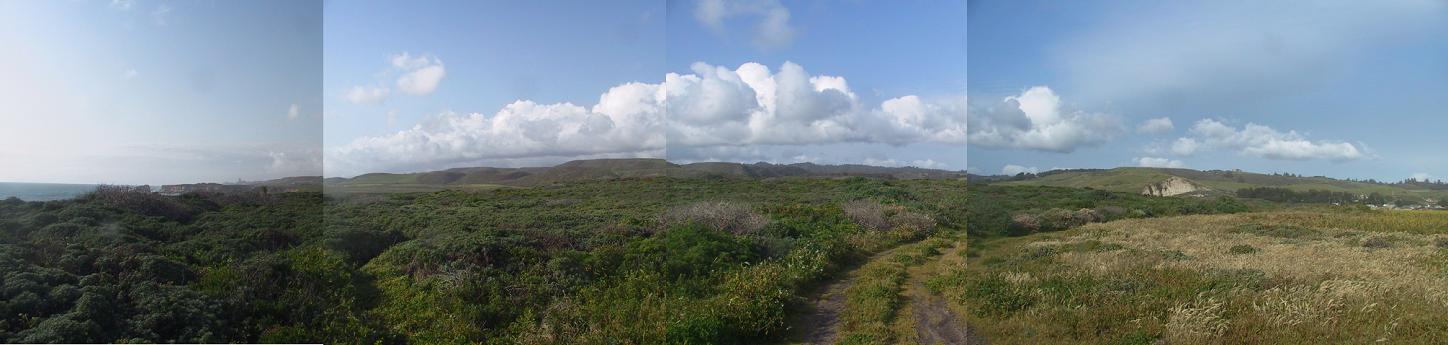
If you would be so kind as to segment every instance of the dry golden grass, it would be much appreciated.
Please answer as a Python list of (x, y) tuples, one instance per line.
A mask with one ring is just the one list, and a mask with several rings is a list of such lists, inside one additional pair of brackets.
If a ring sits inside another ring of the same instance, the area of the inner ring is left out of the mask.
[(1126, 220), (1085, 226), (1071, 231), (1001, 240), (967, 268), (940, 277), (935, 281), (971, 312), (968, 320), (996, 344), (1033, 343), (1206, 344), (1345, 343), (1431, 343), (1448, 340), (1448, 250), (1434, 245), (1448, 230), (1448, 212), (1362, 212), (1338, 213), (1280, 212)]

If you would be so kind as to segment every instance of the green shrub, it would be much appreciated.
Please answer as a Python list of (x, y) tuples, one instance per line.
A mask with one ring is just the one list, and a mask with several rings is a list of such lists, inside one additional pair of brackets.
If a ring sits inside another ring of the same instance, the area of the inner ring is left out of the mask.
[(1230, 254), (1250, 254), (1259, 251), (1258, 249), (1252, 246), (1243, 244), (1245, 245), (1236, 245), (1230, 248), (1229, 251)]

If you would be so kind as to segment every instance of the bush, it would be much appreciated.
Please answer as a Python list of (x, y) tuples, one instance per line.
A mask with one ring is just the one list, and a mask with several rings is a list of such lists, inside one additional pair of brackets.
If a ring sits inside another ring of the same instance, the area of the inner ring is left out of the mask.
[(883, 206), (877, 202), (870, 200), (856, 200), (845, 203), (842, 207), (845, 214), (858, 225), (867, 230), (878, 232), (889, 230), (890, 224), (886, 218)]
[(769, 218), (752, 210), (746, 206), (724, 201), (702, 201), (686, 205), (672, 208), (664, 212), (660, 221), (662, 227), (667, 228), (678, 225), (694, 223), (716, 231), (723, 231), (731, 234), (742, 235), (752, 234), (766, 227), (770, 222)]
[(1436, 247), (1444, 249), (1448, 249), (1448, 237), (1440, 237), (1436, 239), (1435, 239), (1434, 243)]
[(1032, 215), (1023, 213), (1012, 216), (1010, 229), (1012, 234), (1019, 235), (1034, 233), (1041, 230), (1041, 225), (1039, 219)]
[(1387, 248), (1392, 247), (1392, 241), (1388, 238), (1381, 236), (1376, 236), (1363, 240), (1362, 246), (1366, 248)]
[(1252, 246), (1248, 245), (1235, 245), (1229, 249), (1229, 254), (1249, 254), (1254, 253), (1258, 251), (1258, 249)]

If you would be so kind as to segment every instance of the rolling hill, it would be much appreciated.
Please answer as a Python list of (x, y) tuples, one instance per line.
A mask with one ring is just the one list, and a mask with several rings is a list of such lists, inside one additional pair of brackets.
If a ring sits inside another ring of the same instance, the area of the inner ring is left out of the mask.
[[(1345, 180), (1319, 176), (1310, 177), (1289, 175), (1276, 175), (1237, 171), (1214, 170), (1204, 171), (1188, 169), (1166, 168), (1121, 167), (1112, 169), (1084, 169), (1048, 171), (1029, 178), (997, 182), (1002, 185), (1033, 185), (1099, 189), (1119, 192), (1142, 193), (1148, 186), (1160, 184), (1166, 181), (1184, 181), (1197, 186), (1200, 190), (1187, 193), (1193, 195), (1229, 195), (1242, 188), (1264, 187), (1283, 188), (1301, 192), (1314, 190), (1351, 193), (1361, 195), (1376, 193), (1397, 198), (1414, 199), (1432, 198), (1442, 199), (1448, 191), (1404, 187), (1388, 184)], [(1005, 180), (1000, 177), (989, 177), (985, 180)]]
[(324, 182), (328, 193), (381, 193), (431, 191), (448, 189), (469, 190), (545, 185), (563, 182), (631, 178), (665, 177), (688, 178), (738, 178), (759, 179), (793, 177), (872, 177), (890, 179), (957, 179), (966, 177), (964, 172), (908, 167), (883, 167), (863, 165), (824, 165), (809, 163), (785, 164), (758, 163), (704, 162), (677, 164), (661, 159), (594, 159), (571, 161), (551, 167), (497, 168), (493, 167), (473, 167), (414, 173), (371, 173), (349, 178), (327, 178)]

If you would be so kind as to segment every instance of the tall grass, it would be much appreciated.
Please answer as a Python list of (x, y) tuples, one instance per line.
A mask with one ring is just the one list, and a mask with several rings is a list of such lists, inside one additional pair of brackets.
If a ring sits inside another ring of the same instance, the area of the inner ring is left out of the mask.
[(1293, 212), (1282, 212), (1122, 220), (1053, 233), (1000, 240), (982, 248), (968, 268), (958, 268), (931, 280), (929, 284), (969, 311), (968, 321), (994, 343), (1205, 344), (1378, 343), (1432, 344), (1448, 338), (1448, 250), (1433, 244), (1448, 228), (1448, 212)]

